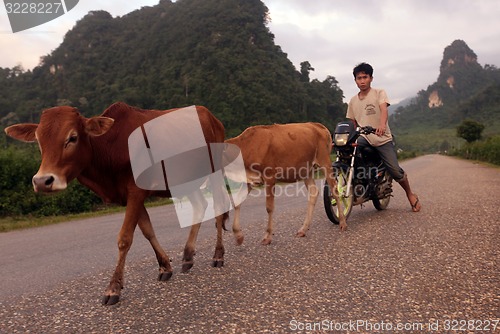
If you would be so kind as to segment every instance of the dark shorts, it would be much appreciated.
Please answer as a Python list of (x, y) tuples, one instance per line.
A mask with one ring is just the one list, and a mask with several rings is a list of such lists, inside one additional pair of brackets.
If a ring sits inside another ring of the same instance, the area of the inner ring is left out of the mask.
[[(399, 165), (397, 158), (397, 153), (393, 141), (391, 141), (378, 147), (372, 146), (372, 148), (377, 150), (388, 171), (394, 180), (397, 182), (401, 181), (404, 177), (405, 173), (403, 169)], [(360, 136), (357, 141), (360, 146), (371, 146), (365, 138)]]

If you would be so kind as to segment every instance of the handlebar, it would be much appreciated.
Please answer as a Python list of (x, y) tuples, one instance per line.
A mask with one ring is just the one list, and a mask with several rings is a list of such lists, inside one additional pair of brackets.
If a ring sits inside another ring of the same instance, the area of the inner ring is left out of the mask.
[(371, 126), (362, 126), (364, 127), (359, 127), (358, 129), (360, 133), (365, 134), (372, 134), (376, 132), (376, 129)]

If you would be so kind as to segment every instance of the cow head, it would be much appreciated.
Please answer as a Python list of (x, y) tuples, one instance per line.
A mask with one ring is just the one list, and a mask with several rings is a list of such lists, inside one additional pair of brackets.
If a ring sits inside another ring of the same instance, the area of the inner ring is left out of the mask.
[(70, 181), (77, 177), (90, 162), (92, 150), (90, 143), (90, 137), (99, 136), (107, 132), (115, 120), (107, 117), (98, 117), (86, 118), (80, 115), (75, 107), (61, 106), (43, 110), (39, 124), (33, 124), (29, 123), (10, 126), (5, 129), (7, 135), (16, 139), (27, 142), (38, 141), (42, 157), (42, 161), (38, 171), (32, 180), (35, 191), (50, 192), (65, 189)]

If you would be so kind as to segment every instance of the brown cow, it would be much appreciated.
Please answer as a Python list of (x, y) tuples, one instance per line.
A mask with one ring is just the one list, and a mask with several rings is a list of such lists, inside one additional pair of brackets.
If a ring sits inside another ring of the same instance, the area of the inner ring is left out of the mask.
[[(318, 195), (318, 191), (313, 177), (315, 167), (321, 168), (331, 189), (336, 189), (335, 181), (333, 177), (330, 155), (332, 138), (328, 129), (320, 123), (310, 123), (277, 124), (265, 126), (255, 126), (248, 128), (240, 135), (225, 141), (239, 147), (242, 153), (249, 186), (264, 184), (266, 193), (266, 207), (268, 214), (268, 226), (262, 244), (269, 244), (272, 240), (273, 231), (274, 187), (277, 182), (285, 182), (289, 183), (303, 180), (308, 190), (308, 208), (304, 223), (296, 235), (303, 237), (311, 224), (313, 211)], [(244, 241), (240, 226), (240, 206), (236, 206), (233, 229), (238, 245)], [(346, 228), (345, 217), (341, 217), (341, 230)], [(332, 194), (336, 199), (338, 194)]]
[[(159, 265), (159, 281), (166, 281), (173, 275), (169, 258), (158, 242), (143, 201), (150, 195), (170, 197), (170, 191), (152, 191), (140, 189), (134, 181), (128, 149), (127, 139), (134, 130), (150, 120), (172, 111), (142, 110), (120, 102), (110, 106), (100, 117), (85, 118), (78, 113), (76, 108), (65, 106), (55, 107), (43, 111), (39, 124), (20, 124), (11, 126), (5, 129), (7, 135), (20, 140), (29, 142), (38, 141), (42, 156), (42, 162), (37, 173), (33, 178), (34, 191), (51, 192), (65, 189), (68, 183), (75, 178), (82, 184), (92, 190), (106, 202), (115, 203), (126, 206), (125, 218), (118, 237), (119, 256), (117, 265), (103, 299), (103, 304), (112, 305), (119, 301), (121, 290), (124, 286), (123, 275), (126, 256), (131, 246), (135, 229), (138, 224), (143, 234), (149, 241), (156, 255)], [(197, 106), (196, 111), (207, 143), (224, 143), (224, 126), (205, 107)], [(196, 239), (201, 224), (192, 225), (184, 251), (182, 272), (188, 271), (192, 267)], [(216, 217), (217, 239), (213, 265), (217, 267), (222, 266), (224, 250), (222, 242), (223, 216)], [(207, 204), (202, 202), (200, 210), (204, 210)]]

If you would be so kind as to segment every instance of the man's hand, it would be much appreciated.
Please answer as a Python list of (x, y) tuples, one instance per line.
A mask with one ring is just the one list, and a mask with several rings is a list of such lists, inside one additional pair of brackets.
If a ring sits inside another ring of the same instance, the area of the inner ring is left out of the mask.
[(385, 124), (383, 125), (379, 125), (381, 126), (377, 127), (375, 134), (378, 136), (383, 136), (385, 134), (386, 130), (386, 126)]

